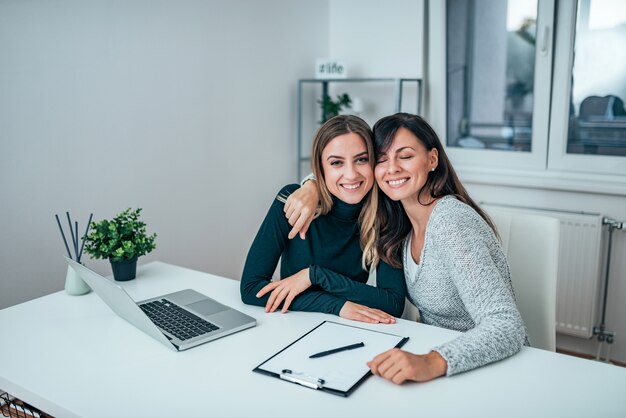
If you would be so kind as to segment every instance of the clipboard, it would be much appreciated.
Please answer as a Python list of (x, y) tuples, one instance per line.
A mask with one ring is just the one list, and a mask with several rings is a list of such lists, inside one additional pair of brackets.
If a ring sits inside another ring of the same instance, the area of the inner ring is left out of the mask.
[[(256, 367), (253, 371), (307, 387), (340, 396), (347, 397), (372, 374), (366, 363), (379, 354), (392, 348), (401, 348), (410, 338), (330, 321), (324, 321), (317, 326)], [(364, 347), (339, 352), (317, 358), (310, 358), (310, 355), (362, 342)]]

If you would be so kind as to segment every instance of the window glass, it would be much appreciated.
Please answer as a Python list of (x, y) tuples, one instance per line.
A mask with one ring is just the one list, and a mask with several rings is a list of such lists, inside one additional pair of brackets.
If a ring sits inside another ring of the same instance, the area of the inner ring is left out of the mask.
[(626, 98), (626, 10), (623, 0), (580, 0), (578, 3), (571, 91), (567, 152), (571, 154), (588, 154), (626, 156), (626, 112), (624, 102)]
[(537, 1), (525, 0), (447, 0), (447, 145), (451, 147), (477, 148), (524, 152), (531, 151), (535, 57), (537, 30)]

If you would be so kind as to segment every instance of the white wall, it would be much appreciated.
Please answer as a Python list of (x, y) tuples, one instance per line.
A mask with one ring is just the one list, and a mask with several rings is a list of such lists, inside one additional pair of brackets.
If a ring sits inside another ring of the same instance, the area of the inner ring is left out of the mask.
[[(128, 206), (141, 207), (150, 232), (158, 232), (157, 249), (139, 263), (157, 259), (238, 279), (250, 242), (276, 189), (295, 178), (295, 87), (297, 78), (312, 76), (314, 58), (329, 56), (342, 57), (360, 77), (422, 77), (423, 2), (410, 0), (377, 1), (333, 0), (318, 2), (280, 0), (194, 1), (152, 1), (6, 0), (0, 2), (0, 230), (0, 309), (62, 288), (66, 268), (60, 256), (65, 252), (53, 216), (68, 211), (84, 225), (92, 210), (96, 219), (109, 218)], [(385, 113), (391, 112), (390, 88), (379, 98)], [(105, 261), (87, 263), (103, 274), (111, 272)]]
[[(0, 2), (0, 234), (0, 309), (62, 288), (66, 269), (61, 255), (65, 252), (53, 215), (67, 210), (84, 225), (91, 210), (95, 219), (108, 218), (129, 206), (143, 208), (149, 231), (158, 233), (157, 249), (139, 263), (157, 259), (238, 279), (250, 243), (277, 189), (295, 178), (295, 88), (298, 77), (312, 76), (314, 59), (328, 54), (328, 3), (302, 0), (158, 1), (5, 0)], [(87, 263), (103, 273), (111, 274), (107, 262)]]
[[(280, 0), (194, 1), (83, 1), (7, 0), (0, 2), (0, 236), (0, 309), (61, 289), (64, 279), (63, 246), (53, 215), (68, 211), (84, 225), (93, 210), (95, 219), (109, 218), (128, 206), (141, 207), (150, 232), (158, 232), (157, 249), (139, 263), (157, 259), (239, 279), (247, 249), (277, 188), (295, 179), (295, 88), (297, 78), (312, 77), (314, 58), (329, 56), (344, 57), (359, 77), (421, 77), (422, 1), (396, 0), (384, 5), (376, 1), (334, 0), (318, 2)], [(107, 261), (87, 262), (101, 273), (110, 274)]]
[[(329, 0), (329, 54), (331, 58), (343, 60), (348, 68), (348, 77), (381, 78), (423, 78), (423, 68), (424, 4), (423, 0), (390, 0), (383, 2), (376, 0)], [(394, 83), (371, 83), (369, 84), (338, 85), (330, 94), (337, 94), (347, 92), (353, 97), (362, 98), (364, 110), (361, 115), (368, 123), (372, 124), (381, 117), (394, 112)], [(415, 113), (417, 109), (417, 89), (415, 84), (407, 83), (404, 89), (403, 104), (402, 110)]]
[(332, 58), (342, 58), (349, 67), (349, 77), (392, 77), (421, 78), (423, 74), (423, 62), (424, 0), (391, 0), (383, 2), (378, 0), (329, 0), (329, 29), (330, 39), (329, 52)]

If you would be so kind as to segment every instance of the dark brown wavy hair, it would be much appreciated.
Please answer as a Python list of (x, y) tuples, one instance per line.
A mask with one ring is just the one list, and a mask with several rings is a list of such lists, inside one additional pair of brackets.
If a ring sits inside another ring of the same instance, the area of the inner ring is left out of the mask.
[[(437, 199), (450, 194), (474, 209), (497, 234), (496, 228), (491, 220), (481, 208), (473, 201), (460, 181), (447, 156), (440, 140), (431, 126), (420, 116), (404, 113), (398, 113), (381, 119), (373, 126), (375, 153), (376, 157), (388, 151), (399, 129), (404, 128), (411, 132), (429, 152), (434, 148), (438, 150), (438, 164), (434, 171), (429, 173), (427, 180), (418, 193), (418, 202), (425, 206), (433, 203), (423, 203), (419, 201), (423, 191), (427, 191), (429, 197)], [(397, 268), (402, 268), (402, 242), (412, 230), (412, 225), (400, 201), (394, 201), (380, 192), (377, 216), (377, 223), (380, 229), (377, 247), (379, 257), (388, 264)]]

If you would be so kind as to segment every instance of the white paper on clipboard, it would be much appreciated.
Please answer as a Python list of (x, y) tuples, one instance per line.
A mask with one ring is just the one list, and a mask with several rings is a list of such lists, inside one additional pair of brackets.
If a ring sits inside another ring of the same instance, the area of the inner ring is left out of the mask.
[[(302, 337), (257, 367), (257, 369), (267, 372), (278, 377), (288, 369), (290, 375), (312, 381), (324, 382), (318, 388), (324, 388), (343, 392), (347, 392), (370, 372), (367, 363), (380, 353), (403, 344), (406, 338), (400, 336), (328, 321), (324, 322)], [(313, 354), (361, 342), (365, 343), (362, 347), (312, 359), (308, 357)]]

